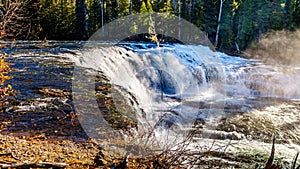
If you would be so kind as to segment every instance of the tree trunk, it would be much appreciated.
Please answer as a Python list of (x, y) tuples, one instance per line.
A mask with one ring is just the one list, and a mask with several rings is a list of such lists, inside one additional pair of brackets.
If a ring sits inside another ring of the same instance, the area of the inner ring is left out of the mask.
[(129, 0), (130, 8), (130, 15), (132, 15), (132, 0)]
[(104, 0), (101, 0), (101, 28), (103, 34), (104, 32)]
[(181, 35), (181, 0), (179, 0), (178, 3), (178, 38), (180, 41)]
[(188, 17), (189, 15), (189, 20), (191, 23), (192, 19), (192, 10), (193, 4), (193, 0), (190, 0), (189, 7), (189, 12)]
[(225, 1), (226, 0), (220, 0), (220, 6), (218, 20), (217, 30), (216, 33), (215, 42), (214, 46), (217, 47), (218, 43), (218, 38), (219, 34), (220, 24), (222, 12), (223, 4)]

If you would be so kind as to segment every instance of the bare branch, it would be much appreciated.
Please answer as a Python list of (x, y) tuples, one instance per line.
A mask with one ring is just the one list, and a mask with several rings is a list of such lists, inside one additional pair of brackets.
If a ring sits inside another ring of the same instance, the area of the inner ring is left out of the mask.
[(66, 168), (67, 166), (67, 164), (63, 163), (57, 163), (43, 162), (40, 162), (36, 163), (31, 163), (9, 164), (0, 163), (0, 167), (3, 169), (8, 168), (36, 168), (36, 167), (41, 168)]
[(9, 1), (6, 1), (6, 5), (3, 9), (3, 14), (0, 19), (0, 24), (1, 38), (14, 38), (20, 36), (24, 36), (24, 34), (27, 38), (29, 32), (31, 32), (27, 30), (32, 28), (31, 27), (29, 23), (25, 23), (30, 19), (30, 16), (24, 9), (28, 3), (30, 1), (28, 0), (23, 1), (21, 0), (13, 0)]

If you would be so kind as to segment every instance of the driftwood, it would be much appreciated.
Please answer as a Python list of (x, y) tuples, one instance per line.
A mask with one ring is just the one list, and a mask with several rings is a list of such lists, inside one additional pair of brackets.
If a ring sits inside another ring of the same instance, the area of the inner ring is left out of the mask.
[[(273, 141), (271, 153), (269, 158), (266, 164), (264, 169), (282, 169), (282, 166), (273, 163), (274, 159), (275, 149), (275, 135), (273, 138)], [(299, 152), (297, 152), (292, 162), (291, 167), (290, 169), (300, 169), (300, 165), (299, 164), (296, 168), (296, 164), (299, 154)]]
[(275, 136), (273, 136), (273, 140), (271, 153), (269, 158), (265, 166), (265, 169), (275, 169), (279, 168), (277, 169), (281, 168), (281, 167), (275, 164), (273, 164), (274, 157), (275, 151)]
[(0, 163), (0, 168), (4, 169), (7, 168), (25, 169), (28, 168), (57, 168), (55, 169), (62, 168), (66, 168), (68, 165), (64, 163), (58, 163), (42, 162), (32, 163), (28, 162), (30, 163), (22, 163), (8, 164)]
[(297, 152), (292, 162), (291, 169), (296, 169), (294, 168), (299, 169), (300, 168), (300, 164), (297, 168), (296, 165), (296, 164), (299, 154), (299, 152)]

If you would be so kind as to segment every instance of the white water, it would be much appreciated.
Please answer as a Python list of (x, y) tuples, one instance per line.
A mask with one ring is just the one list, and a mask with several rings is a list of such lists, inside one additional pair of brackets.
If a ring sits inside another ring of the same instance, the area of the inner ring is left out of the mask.
[(300, 99), (300, 70), (295, 67), (288, 67), (282, 68), (265, 65), (255, 60), (249, 60), (237, 57), (229, 56), (225, 54), (211, 51), (208, 47), (188, 45), (167, 45), (157, 48), (150, 44), (140, 43), (133, 44), (122, 44), (118, 46), (100, 47), (84, 51), (83, 56), (76, 61), (76, 65), (95, 69), (101, 71), (110, 81), (115, 88), (127, 98), (128, 102), (135, 100), (132, 105), (136, 111), (139, 124), (136, 137), (126, 139), (146, 144), (158, 145), (162, 148), (168, 148), (185, 138), (188, 129), (192, 127), (197, 119), (205, 119), (208, 124), (212, 124), (220, 118), (224, 113), (224, 107), (233, 106), (238, 106), (239, 111), (246, 111), (242, 108), (249, 107), (254, 107), (246, 101), (260, 97), (270, 97), (296, 99)]

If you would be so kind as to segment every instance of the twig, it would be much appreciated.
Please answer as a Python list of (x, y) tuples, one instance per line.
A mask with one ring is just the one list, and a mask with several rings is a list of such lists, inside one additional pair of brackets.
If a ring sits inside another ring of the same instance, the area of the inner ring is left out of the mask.
[(39, 162), (37, 163), (24, 163), (10, 164), (6, 164), (0, 163), (0, 167), (3, 169), (8, 168), (15, 168), (19, 169), (30, 168), (37, 168), (35, 167), (44, 168), (66, 168), (68, 165), (64, 163), (57, 163), (43, 162)]

